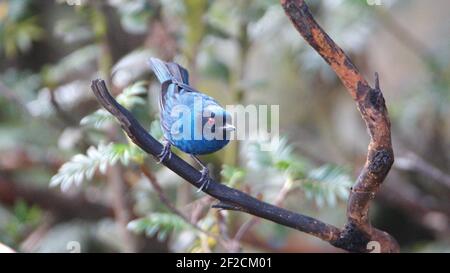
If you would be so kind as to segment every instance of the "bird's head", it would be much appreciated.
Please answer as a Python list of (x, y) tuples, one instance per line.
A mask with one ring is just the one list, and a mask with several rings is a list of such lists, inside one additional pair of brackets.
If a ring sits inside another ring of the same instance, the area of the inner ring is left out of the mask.
[(235, 131), (235, 128), (232, 124), (232, 117), (225, 109), (218, 105), (210, 105), (205, 107), (202, 115), (203, 133), (206, 134), (211, 133), (214, 139), (219, 140), (230, 140), (231, 132)]

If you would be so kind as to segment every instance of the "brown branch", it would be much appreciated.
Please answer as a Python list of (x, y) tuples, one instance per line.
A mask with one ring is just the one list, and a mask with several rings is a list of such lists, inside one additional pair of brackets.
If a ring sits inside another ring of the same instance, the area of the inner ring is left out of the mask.
[(112, 199), (112, 205), (114, 212), (115, 219), (122, 242), (121, 248), (125, 252), (136, 252), (139, 250), (139, 246), (138, 237), (129, 230), (127, 228), (128, 223), (134, 218), (130, 196), (129, 188), (123, 178), (121, 166), (117, 164), (109, 167), (107, 179), (109, 189), (111, 193)]
[(372, 227), (369, 218), (369, 210), (370, 204), (389, 171), (394, 161), (394, 157), (391, 143), (390, 122), (382, 93), (380, 89), (378, 74), (375, 74), (375, 88), (370, 87), (367, 82), (350, 59), (344, 52), (327, 34), (316, 22), (304, 0), (280, 0), (287, 15), (303, 38), (314, 48), (336, 73), (356, 103), (359, 111), (366, 124), (371, 138), (368, 149), (367, 160), (350, 194), (347, 210), (348, 221), (338, 240), (332, 242), (333, 245), (353, 251), (366, 251), (368, 241), (376, 241), (380, 243), (382, 252), (393, 252), (399, 250), (398, 244), (390, 235)]
[(54, 226), (56, 223), (56, 219), (50, 214), (46, 212), (41, 220), (40, 225), (33, 230), (28, 233), (25, 238), (21, 241), (19, 249), (23, 252), (27, 253), (36, 252), (37, 247), (42, 241), (49, 232)]
[(50, 98), (50, 102), (54, 109), (57, 115), (63, 122), (69, 126), (77, 126), (79, 125), (77, 121), (70, 115), (62, 109), (59, 103), (56, 98), (55, 92), (57, 92), (54, 90), (49, 90)]
[(450, 175), (445, 173), (436, 167), (426, 161), (422, 158), (412, 152), (408, 152), (405, 156), (398, 158), (395, 164), (394, 163), (394, 168), (396, 168), (403, 171), (407, 171), (416, 172), (425, 176), (431, 178), (447, 189), (450, 189)]
[(157, 193), (160, 200), (171, 212), (177, 215), (188, 223), (192, 224), (191, 223), (191, 221), (179, 210), (174, 205), (165, 194), (161, 186), (154, 175), (145, 165), (141, 165), (140, 167), (141, 171), (145, 176), (148, 180), (155, 191)]
[(388, 179), (390, 180), (382, 189), (378, 195), (379, 199), (383, 205), (394, 208), (401, 211), (406, 215), (407, 215), (417, 224), (433, 233), (436, 238), (447, 238), (450, 234), (450, 204), (444, 204), (432, 196), (425, 194), (418, 188), (412, 184), (407, 182), (403, 182), (395, 176)]

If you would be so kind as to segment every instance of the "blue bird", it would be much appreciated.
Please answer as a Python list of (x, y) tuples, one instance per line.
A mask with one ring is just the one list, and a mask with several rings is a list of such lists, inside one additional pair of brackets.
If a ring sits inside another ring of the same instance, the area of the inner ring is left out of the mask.
[(157, 156), (160, 162), (170, 158), (171, 154), (171, 145), (190, 155), (202, 168), (201, 172), (202, 174), (201, 179), (197, 182), (202, 183), (199, 191), (208, 186), (210, 180), (208, 168), (198, 159), (197, 155), (209, 154), (219, 150), (229, 143), (230, 136), (230, 132), (236, 130), (231, 124), (231, 115), (214, 99), (196, 90), (189, 85), (189, 75), (187, 70), (177, 63), (169, 62), (164, 62), (156, 58), (150, 58), (150, 64), (155, 74), (162, 86), (159, 101), (161, 127), (163, 132), (164, 140), (164, 147), (162, 152)]

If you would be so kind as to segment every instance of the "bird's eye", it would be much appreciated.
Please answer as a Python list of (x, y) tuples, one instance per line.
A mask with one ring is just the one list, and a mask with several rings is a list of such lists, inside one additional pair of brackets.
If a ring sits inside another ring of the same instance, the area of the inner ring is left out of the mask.
[(211, 118), (208, 118), (207, 122), (209, 125), (213, 125), (215, 123), (215, 119), (213, 117), (209, 117)]

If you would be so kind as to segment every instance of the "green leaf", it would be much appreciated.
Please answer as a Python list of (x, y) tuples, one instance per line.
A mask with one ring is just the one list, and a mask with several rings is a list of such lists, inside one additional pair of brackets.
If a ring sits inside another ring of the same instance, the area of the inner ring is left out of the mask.
[(314, 199), (317, 205), (321, 207), (326, 204), (331, 207), (335, 206), (338, 199), (345, 201), (348, 198), (349, 190), (353, 183), (353, 181), (347, 171), (341, 167), (331, 165), (327, 164), (310, 171), (305, 179), (298, 180), (300, 188), (304, 191), (307, 198)]
[(294, 177), (300, 177), (304, 175), (309, 166), (307, 161), (293, 153), (293, 147), (287, 143), (287, 138), (280, 138), (279, 141), (273, 141), (268, 144), (272, 147), (267, 150), (263, 150), (260, 142), (254, 142), (249, 144), (248, 151), (249, 163), (251, 167), (261, 170), (272, 168), (284, 172), (288, 172)]
[(37, 41), (43, 38), (44, 32), (42, 28), (38, 26), (37, 17), (33, 16), (25, 19), (16, 21), (12, 20), (5, 20), (4, 22), (0, 22), (0, 47), (4, 48), (5, 54), (8, 57), (14, 57), (19, 51), (24, 52), (30, 49), (33, 41)]
[(2, 230), (2, 235), (6, 235), (6, 238), (10, 238), (14, 241), (18, 242), (23, 240), (23, 236), (30, 230), (34, 229), (42, 220), (42, 216), (43, 214), (40, 208), (39, 208), (34, 205), (30, 206), (22, 200), (18, 200), (14, 205), (13, 210), (14, 214), (5, 224)]
[(227, 186), (233, 187), (236, 183), (237, 182), (241, 180), (245, 177), (245, 170), (241, 168), (236, 167), (227, 165), (223, 165), (221, 172), (221, 176), (222, 175)]
[(113, 120), (114, 118), (109, 112), (104, 109), (99, 109), (93, 113), (81, 119), (80, 124), (81, 125), (90, 127), (99, 128), (99, 129), (104, 128), (106, 123)]
[(20, 200), (15, 203), (14, 208), (14, 212), (15, 216), (20, 223), (27, 224), (37, 224), (40, 218), (41, 220), (42, 212), (38, 207), (34, 206), (29, 206), (22, 200)]
[[(147, 94), (146, 84), (148, 83), (144, 81), (140, 81), (124, 89), (124, 91), (120, 94), (116, 98), (119, 103), (126, 108), (130, 109), (137, 105), (142, 105), (146, 103), (144, 99), (139, 96)], [(80, 124), (86, 126), (88, 126), (101, 129), (105, 127), (106, 123), (114, 119), (112, 115), (104, 109), (99, 109), (93, 113), (81, 119)]]
[(118, 102), (126, 108), (131, 108), (136, 105), (142, 105), (146, 103), (146, 102), (143, 98), (139, 97), (147, 93), (147, 82), (145, 81), (139, 81), (124, 89), (124, 91), (120, 94), (116, 98)]
[(117, 144), (113, 144), (111, 153), (110, 162), (113, 162), (113, 164), (119, 160), (124, 166), (125, 166), (129, 165), (130, 161), (130, 160), (139, 164), (143, 162), (143, 160), (147, 155), (146, 153), (142, 151), (139, 147), (132, 143), (128, 144), (116, 143)]
[(251, 143), (248, 149), (249, 165), (255, 168), (259, 171), (263, 171), (269, 168), (276, 171), (275, 173), (287, 176), (288, 179), (294, 181), (294, 185), (304, 191), (306, 197), (315, 201), (318, 206), (328, 205), (329, 206), (335, 206), (338, 200), (346, 200), (348, 197), (349, 189), (354, 182), (346, 170), (340, 167), (332, 165), (324, 165), (318, 168), (313, 168), (307, 160), (295, 154), (292, 146), (288, 144), (286, 138), (281, 138), (280, 141), (274, 141), (270, 143), (271, 149), (264, 151), (261, 148), (261, 143), (257, 142)]

